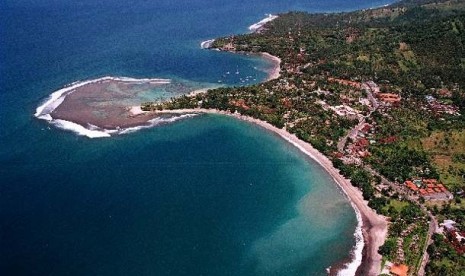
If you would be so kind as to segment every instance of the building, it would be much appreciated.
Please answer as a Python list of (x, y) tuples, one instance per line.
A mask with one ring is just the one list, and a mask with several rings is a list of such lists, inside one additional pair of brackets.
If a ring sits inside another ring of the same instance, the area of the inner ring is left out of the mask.
[(345, 117), (352, 120), (358, 119), (359, 114), (358, 113), (357, 111), (350, 107), (345, 105), (340, 105), (336, 106), (332, 106), (330, 107), (338, 116)]
[(459, 231), (461, 230), (456, 227), (456, 222), (452, 220), (444, 220), (444, 222), (440, 224), (443, 228), (444, 233), (447, 239), (457, 252), (459, 254), (465, 254), (465, 231)]
[(362, 85), (360, 82), (357, 82), (348, 80), (332, 78), (328, 78), (329, 83), (330, 82), (334, 82), (339, 83), (339, 84), (353, 87), (357, 89), (361, 89)]
[(395, 264), (390, 268), (390, 272), (392, 275), (399, 276), (408, 276), (408, 272), (409, 268), (408, 266), (404, 264), (400, 264), (400, 265)]
[(391, 106), (397, 106), (399, 105), (401, 101), (401, 97), (399, 95), (391, 93), (379, 93), (375, 96), (386, 105)]
[(443, 184), (439, 183), (437, 179), (417, 179), (413, 180), (408, 180), (404, 182), (405, 185), (412, 193), (421, 195), (425, 200), (449, 200), (453, 198), (453, 195), (447, 189)]
[(405, 181), (405, 184), (407, 187), (408, 188), (414, 192), (420, 191), (419, 190), (419, 189), (413, 182), (408, 180), (409, 181)]

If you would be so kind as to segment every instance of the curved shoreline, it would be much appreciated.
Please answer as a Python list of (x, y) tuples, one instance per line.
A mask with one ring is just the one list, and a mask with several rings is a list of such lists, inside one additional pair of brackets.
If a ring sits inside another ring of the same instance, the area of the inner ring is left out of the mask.
[(106, 76), (99, 78), (90, 80), (80, 81), (73, 82), (58, 90), (49, 95), (46, 100), (39, 105), (36, 109), (34, 116), (40, 119), (51, 121), (52, 119), (49, 114), (59, 106), (63, 101), (67, 94), (74, 92), (75, 89), (80, 87), (86, 85), (98, 82), (102, 82), (114, 80), (114, 81), (133, 82), (147, 82), (151, 83), (164, 84), (172, 82), (168, 79), (161, 79), (157, 78), (151, 79), (146, 78), (140, 79), (125, 77), (116, 77)]
[(267, 72), (268, 74), (268, 76), (265, 81), (269, 81), (271, 80), (278, 79), (281, 75), (281, 63), (282, 61), (279, 57), (275, 56), (272, 55), (266, 52), (260, 52), (259, 55), (263, 58), (269, 61), (273, 64), (273, 68)]
[(156, 113), (163, 114), (175, 113), (174, 114), (196, 113), (217, 114), (229, 116), (257, 125), (279, 136), (296, 147), (303, 153), (318, 163), (334, 180), (343, 191), (349, 200), (357, 215), (358, 224), (354, 234), (357, 241), (352, 251), (353, 257), (349, 263), (344, 264), (342, 268), (338, 271), (330, 271), (330, 275), (378, 275), (381, 270), (382, 257), (377, 251), (380, 246), (384, 243), (387, 235), (387, 220), (382, 216), (377, 214), (368, 206), (367, 201), (363, 200), (362, 192), (355, 187), (351, 185), (350, 180), (342, 176), (329, 159), (310, 144), (298, 138), (284, 129), (280, 129), (264, 121), (236, 113), (232, 113), (213, 109), (181, 109), (179, 110), (170, 110), (156, 111)]
[(147, 121), (148, 125), (138, 125), (120, 129), (107, 129), (98, 127), (89, 123), (85, 124), (73, 121), (52, 117), (52, 113), (63, 103), (66, 97), (74, 92), (79, 88), (86, 85), (102, 82), (118, 81), (130, 83), (140, 83), (163, 84), (167, 84), (171, 83), (171, 79), (149, 78), (140, 79), (125, 77), (116, 77), (106, 76), (100, 78), (82, 81), (76, 81), (52, 93), (37, 107), (34, 116), (39, 119), (44, 120), (53, 125), (61, 129), (71, 131), (81, 136), (85, 136), (89, 138), (104, 138), (111, 137), (111, 134), (124, 134), (133, 132), (137, 130), (154, 126), (160, 123), (160, 120), (150, 119), (149, 117)]
[[(77, 88), (94, 83), (112, 81), (117, 81), (139, 83), (147, 82), (155, 84), (167, 84), (171, 82), (171, 79), (153, 78), (145, 78), (139, 79), (127, 77), (118, 77), (106, 76), (100, 78), (82, 81), (76, 81), (50, 94), (36, 109), (34, 116), (39, 119), (44, 120), (58, 128), (74, 132), (78, 135), (90, 138), (107, 138), (112, 136), (112, 134), (125, 134), (134, 132), (138, 130), (153, 127), (161, 123), (170, 122), (173, 120), (166, 120), (162, 122), (153, 118), (147, 118), (145, 124), (140, 123), (123, 128), (110, 129), (97, 127), (88, 123), (87, 124), (79, 122), (55, 118), (51, 117), (51, 113), (60, 106), (68, 95), (74, 92)], [(257, 53), (259, 56), (273, 64), (272, 68), (266, 72), (268, 77), (262, 81), (264, 82), (279, 78), (281, 70), (281, 59), (266, 52)], [(128, 106), (128, 110), (131, 116), (137, 116), (147, 114), (138, 109), (133, 106)], [(205, 93), (209, 88), (204, 88), (191, 91), (185, 95), (192, 96), (201, 93)], [(181, 116), (179, 119), (185, 118)]]
[[(339, 266), (333, 271), (329, 270), (329, 275), (378, 275), (381, 268), (381, 256), (376, 252), (383, 243), (387, 235), (387, 223), (384, 217), (376, 214), (367, 204), (359, 190), (350, 184), (350, 180), (343, 177), (328, 158), (307, 143), (299, 139), (294, 135), (283, 129), (279, 129), (268, 123), (254, 118), (213, 109), (184, 109), (180, 110), (172, 110), (158, 111), (153, 113), (168, 113), (181, 114), (172, 121), (182, 118), (195, 116), (199, 113), (219, 114), (233, 117), (259, 126), (279, 136), (296, 147), (303, 153), (319, 164), (329, 174), (342, 190), (349, 200), (356, 214), (358, 223), (354, 234), (356, 243), (352, 251), (350, 261)], [(52, 93), (36, 110), (35, 117), (46, 120), (60, 128), (73, 131), (80, 135), (84, 135), (91, 138), (104, 137), (110, 137), (114, 133), (122, 134), (136, 131), (140, 129), (153, 127), (159, 123), (155, 120), (149, 120), (149, 125), (136, 126), (121, 130), (96, 129), (88, 128), (76, 123), (52, 118), (49, 114), (60, 105), (68, 94), (78, 87), (91, 83), (109, 80), (132, 81), (162, 81), (171, 81), (163, 79), (140, 79), (113, 77), (105, 77), (81, 82), (75, 82), (63, 88)], [(256, 54), (272, 63), (273, 67), (268, 72), (268, 77), (263, 81), (269, 81), (280, 77), (281, 67), (281, 59), (266, 52), (252, 53), (245, 54)], [(276, 18), (271, 16), (251, 26), (263, 24), (252, 31), (259, 31), (264, 24)], [(131, 108), (130, 112), (136, 115), (147, 114), (139, 109)], [(208, 40), (201, 43), (201, 48), (208, 48), (214, 40)], [(192, 95), (205, 92), (205, 90), (196, 90), (187, 95)]]

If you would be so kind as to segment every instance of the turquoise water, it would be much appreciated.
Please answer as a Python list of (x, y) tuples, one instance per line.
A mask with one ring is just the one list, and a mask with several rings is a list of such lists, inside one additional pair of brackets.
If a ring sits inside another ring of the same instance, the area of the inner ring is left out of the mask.
[[(245, 75), (254, 75), (259, 80), (265, 77), (266, 62), (260, 59), (198, 49), (200, 42), (213, 37), (246, 31), (248, 26), (264, 17), (265, 13), (274, 13), (291, 9), (330, 10), (377, 6), (388, 1), (273, 1), (142, 1), (81, 1), (21, 0), (0, 2), (0, 154), (0, 275), (324, 275), (326, 267), (346, 259), (354, 243), (355, 214), (330, 177), (318, 166), (282, 140), (259, 128), (230, 118), (206, 115), (130, 134), (103, 139), (90, 139), (57, 129), (33, 117), (36, 108), (50, 93), (72, 82), (110, 75), (115, 76), (171, 78), (213, 85), (225, 72), (238, 70)], [(239, 79), (230, 79), (224, 84), (237, 86)]]

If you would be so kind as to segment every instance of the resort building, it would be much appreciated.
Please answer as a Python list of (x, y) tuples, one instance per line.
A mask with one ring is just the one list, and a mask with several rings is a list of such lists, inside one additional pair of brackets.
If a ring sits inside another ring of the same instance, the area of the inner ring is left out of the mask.
[(453, 196), (442, 183), (440, 183), (435, 179), (417, 179), (413, 180), (408, 180), (404, 183), (407, 188), (414, 194), (418, 194), (426, 200), (452, 200)]
[(403, 264), (397, 265), (399, 264), (394, 264), (388, 261), (387, 261), (385, 266), (381, 273), (384, 275), (384, 274), (396, 276), (407, 276), (409, 267), (407, 265)]

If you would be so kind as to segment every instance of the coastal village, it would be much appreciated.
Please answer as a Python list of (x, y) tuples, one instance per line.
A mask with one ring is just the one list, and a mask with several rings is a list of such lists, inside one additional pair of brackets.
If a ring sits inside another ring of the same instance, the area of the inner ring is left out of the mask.
[[(266, 52), (281, 58), (280, 77), (259, 85), (233, 88), (220, 88), (190, 97), (180, 97), (166, 103), (146, 103), (141, 106), (143, 110), (180, 109), (214, 109), (255, 118), (287, 131), (309, 144), (328, 157), (340, 174), (351, 180), (352, 185), (358, 188), (370, 208), (388, 222), (388, 235), (377, 251), (382, 257), (378, 274), (387, 275), (464, 275), (455, 273), (464, 265), (465, 229), (464, 203), (465, 175), (464, 77), (444, 75), (438, 76), (439, 81), (432, 81), (429, 69), (419, 69), (422, 62), (431, 68), (428, 58), (419, 59), (426, 51), (444, 63), (449, 61), (440, 59), (445, 53), (422, 48), (425, 44), (419, 44), (410, 37), (413, 33), (390, 33), (391, 29), (381, 28), (381, 24), (392, 24), (381, 20), (385, 17), (397, 17), (416, 28), (418, 14), (408, 14), (409, 5), (392, 7), (338, 15), (324, 15), (288, 14), (271, 21), (258, 33), (225, 37), (211, 43), (211, 48), (232, 52)], [(435, 1), (436, 5), (425, 4), (424, 13), (429, 9), (452, 5), (450, 1)], [(429, 39), (423, 32), (418, 41)], [(370, 25), (368, 18), (380, 20)], [(329, 28), (336, 21), (340, 28)], [(457, 14), (464, 14), (459, 5)], [(378, 49), (389, 46), (383, 53)], [(385, 54), (384, 59), (373, 58)], [(376, 275), (367, 270), (365, 275)], [(394, 62), (385, 64), (386, 59)], [(382, 39), (376, 40), (374, 34)]]

